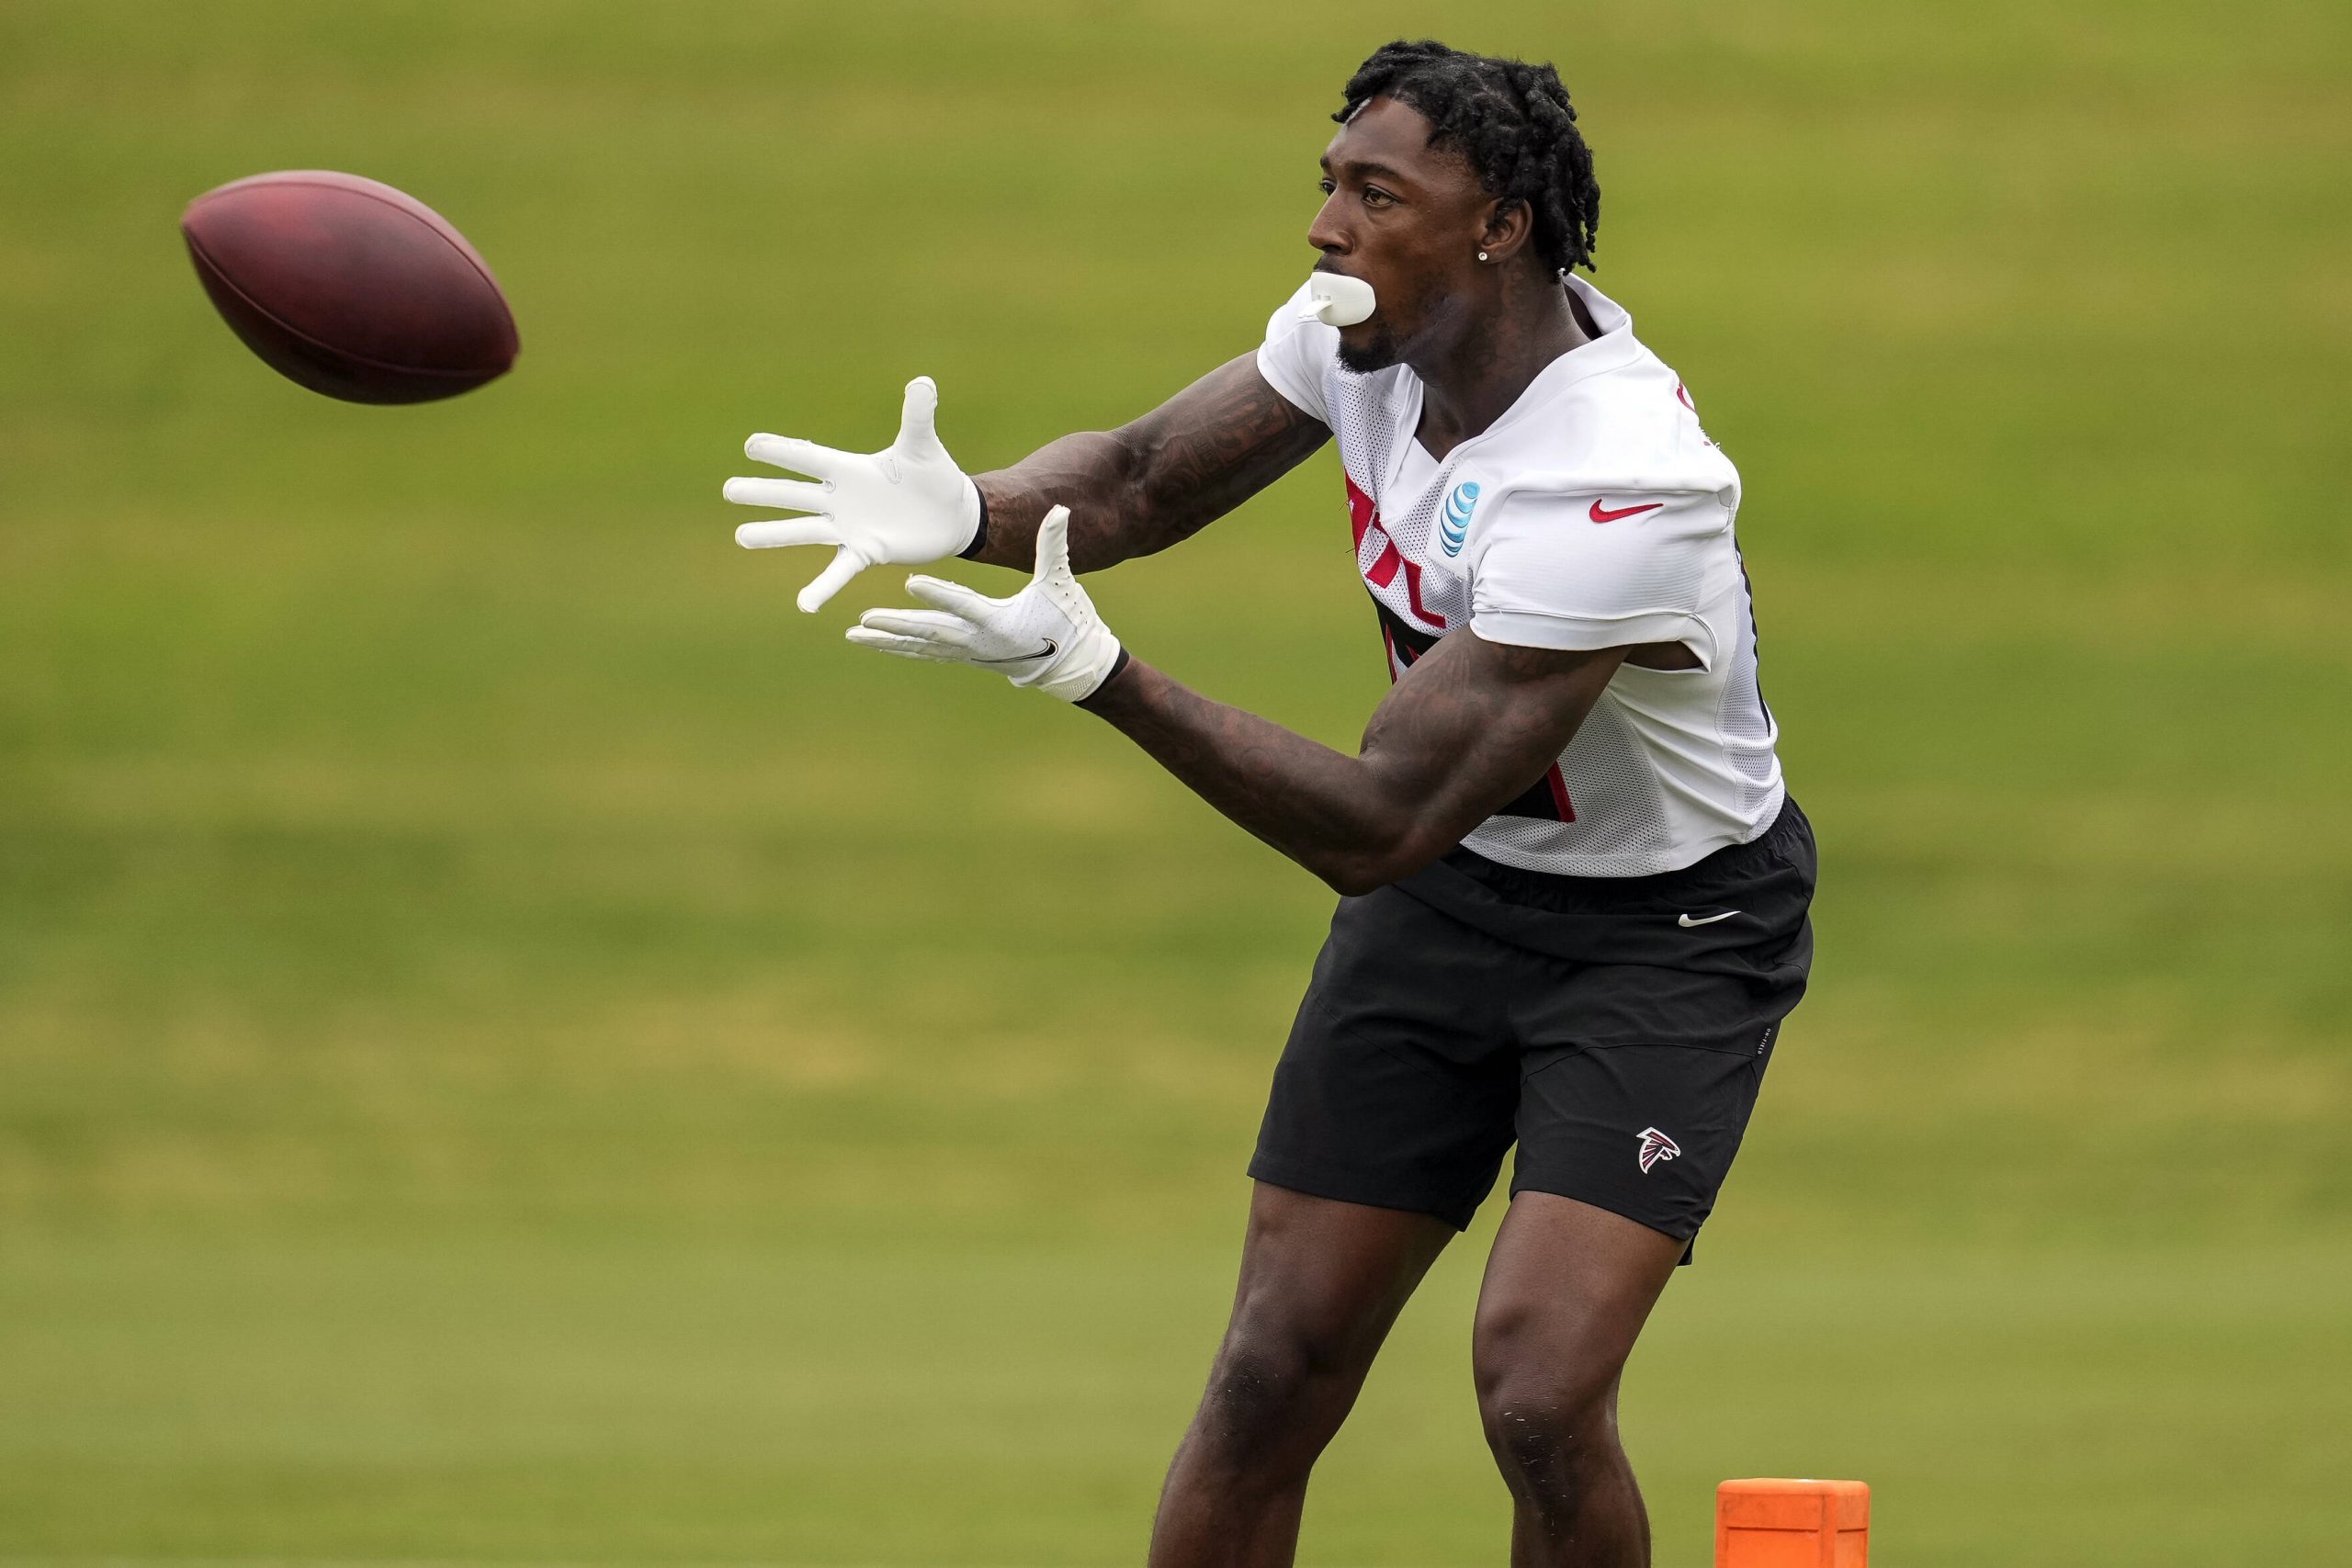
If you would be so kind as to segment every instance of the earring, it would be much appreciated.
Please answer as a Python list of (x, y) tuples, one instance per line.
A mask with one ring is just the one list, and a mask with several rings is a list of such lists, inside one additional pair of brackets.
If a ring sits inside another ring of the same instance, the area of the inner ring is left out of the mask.
[(1477, 260), (1483, 263), (1489, 260), (1488, 253), (1481, 249), (1477, 254)]

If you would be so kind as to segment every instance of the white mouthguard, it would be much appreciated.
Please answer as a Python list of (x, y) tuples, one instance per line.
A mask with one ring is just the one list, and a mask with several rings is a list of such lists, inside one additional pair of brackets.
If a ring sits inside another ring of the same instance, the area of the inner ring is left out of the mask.
[(1317, 321), (1339, 328), (1358, 323), (1367, 320), (1375, 310), (1374, 292), (1369, 284), (1356, 277), (1319, 271), (1309, 274), (1308, 289), (1312, 313)]

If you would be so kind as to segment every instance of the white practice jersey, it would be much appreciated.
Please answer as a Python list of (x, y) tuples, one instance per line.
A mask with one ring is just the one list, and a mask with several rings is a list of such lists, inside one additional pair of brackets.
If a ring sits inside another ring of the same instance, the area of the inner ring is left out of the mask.
[(1567, 280), (1600, 334), (1547, 365), (1499, 420), (1437, 461), (1417, 442), (1423, 383), (1405, 366), (1358, 376), (1338, 363), (1339, 331), (1311, 317), (1305, 288), (1271, 318), (1257, 366), (1274, 389), (1332, 429), (1342, 462), (1358, 570), (1376, 605), (1393, 680), (1446, 633), (1466, 625), (1483, 640), (1567, 650), (1679, 641), (1702, 661), (1690, 671), (1621, 667), (1547, 776), (1462, 840), (1475, 853), (1521, 869), (1574, 876), (1624, 877), (1679, 869), (1724, 846), (1754, 840), (1770, 825), (1785, 796), (1772, 717), (1758, 688), (1753, 605), (1733, 529), (1741, 490), (1734, 464), (1705, 436), (1682, 381), (1633, 334), (1631, 315), (1578, 276)]

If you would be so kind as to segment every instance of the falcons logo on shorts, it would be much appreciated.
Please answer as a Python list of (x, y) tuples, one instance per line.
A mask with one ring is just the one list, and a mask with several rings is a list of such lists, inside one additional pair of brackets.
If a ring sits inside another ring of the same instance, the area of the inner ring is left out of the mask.
[(1682, 1152), (1671, 1137), (1655, 1127), (1647, 1127), (1639, 1134), (1640, 1144), (1637, 1156), (1641, 1171), (1645, 1174), (1658, 1162), (1677, 1158)]

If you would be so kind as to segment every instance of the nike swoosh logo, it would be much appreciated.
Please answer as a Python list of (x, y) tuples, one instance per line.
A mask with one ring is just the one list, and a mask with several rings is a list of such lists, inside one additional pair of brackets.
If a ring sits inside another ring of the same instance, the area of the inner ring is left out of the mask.
[(975, 660), (976, 663), (989, 664), (1024, 662), (1037, 659), (1052, 657), (1058, 651), (1058, 645), (1055, 640), (1048, 638), (1044, 640), (1044, 648), (1037, 652), (1027, 655), (1016, 656), (1005, 659)]
[(1686, 929), (1710, 925), (1737, 915), (1742, 912), (1736, 909), (1695, 919), (1688, 913), (1679, 914), (1678, 920), (1679, 926)]
[(1605, 509), (1601, 502), (1606, 498), (1597, 498), (1591, 506), (1589, 514), (1591, 521), (1596, 524), (1605, 524), (1662, 507), (1662, 502), (1647, 503), (1614, 510)]

